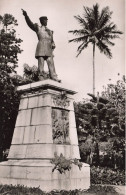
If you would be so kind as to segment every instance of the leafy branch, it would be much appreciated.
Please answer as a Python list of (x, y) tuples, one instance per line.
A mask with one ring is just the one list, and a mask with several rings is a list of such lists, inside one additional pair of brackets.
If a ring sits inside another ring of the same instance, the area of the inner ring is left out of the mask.
[(52, 172), (54, 172), (54, 170), (58, 170), (60, 173), (61, 174), (66, 172), (64, 171), (68, 171), (66, 170), (70, 171), (72, 167), (72, 164), (74, 164), (78, 166), (81, 171), (82, 165), (82, 163), (77, 160), (79, 159), (76, 159), (76, 158), (72, 160), (70, 159), (66, 159), (61, 152), (60, 156), (59, 157), (55, 151), (54, 156), (54, 157), (51, 161), (51, 163), (55, 165), (53, 169), (52, 168)]

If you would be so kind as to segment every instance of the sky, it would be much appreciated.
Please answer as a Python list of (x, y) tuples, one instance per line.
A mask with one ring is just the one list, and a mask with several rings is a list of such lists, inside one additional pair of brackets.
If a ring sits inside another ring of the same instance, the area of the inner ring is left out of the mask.
[[(26, 63), (30, 66), (37, 65), (37, 61), (35, 58), (35, 53), (37, 42), (37, 37), (35, 32), (28, 27), (22, 14), (21, 8), (27, 11), (28, 14), (33, 23), (39, 23), (39, 17), (44, 16), (48, 16), (48, 28), (54, 31), (54, 40), (56, 45), (56, 49), (54, 51), (54, 61), (57, 74), (58, 78), (62, 80), (62, 84), (67, 85), (68, 88), (77, 92), (75, 96), (75, 101), (82, 101), (83, 99), (88, 97), (86, 93), (92, 93), (93, 89), (93, 70), (92, 65), (93, 51), (92, 44), (87, 48), (76, 58), (78, 43), (68, 43), (69, 39), (76, 38), (70, 33), (68, 33), (69, 30), (80, 29), (80, 25), (78, 23), (75, 19), (74, 16), (78, 15), (83, 16), (83, 6), (91, 7), (98, 2), (100, 11), (104, 7), (109, 6), (110, 10), (113, 11), (111, 22), (112, 20), (117, 26), (117, 28), (123, 32), (119, 39), (114, 39), (115, 46), (110, 47), (113, 55), (112, 59), (107, 58), (105, 55), (100, 53), (98, 49), (96, 49), (95, 63), (96, 75), (95, 74), (96, 80), (96, 91), (102, 92), (103, 86), (107, 86), (110, 82), (115, 83), (121, 76), (125, 74), (125, 0), (59, 0), (0, 0), (0, 14), (3, 15), (6, 13), (11, 14), (16, 18), (18, 22), (18, 26), (16, 28), (17, 34), (23, 41), (20, 48), (24, 50), (19, 56), (19, 61), (17, 71), (18, 75), (23, 75), (23, 64)], [(45, 64), (45, 70), (48, 70), (46, 63)], [(120, 72), (120, 76), (116, 75)]]

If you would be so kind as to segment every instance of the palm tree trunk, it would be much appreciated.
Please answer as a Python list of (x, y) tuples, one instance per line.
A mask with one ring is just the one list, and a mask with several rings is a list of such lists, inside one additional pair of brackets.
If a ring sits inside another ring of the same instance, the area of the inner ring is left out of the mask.
[(93, 95), (95, 95), (95, 42), (93, 45)]

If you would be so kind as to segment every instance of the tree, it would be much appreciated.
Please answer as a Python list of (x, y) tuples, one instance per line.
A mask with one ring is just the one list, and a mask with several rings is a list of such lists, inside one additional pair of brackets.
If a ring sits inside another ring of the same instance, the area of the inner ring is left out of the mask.
[[(112, 166), (121, 168), (122, 170), (124, 167), (124, 163), (125, 154), (124, 150), (125, 146), (125, 81), (126, 83), (124, 75), (122, 79), (117, 81), (116, 84), (108, 84), (106, 88), (102, 91), (101, 95), (94, 96), (93, 94), (87, 94), (92, 98), (88, 101), (87, 101), (75, 103), (75, 115), (79, 140), (80, 150), (82, 159), (86, 159), (87, 157), (86, 152), (91, 150), (91, 146), (94, 141), (96, 141), (101, 144), (102, 142), (104, 146), (104, 150), (107, 154), (107, 158), (112, 159), (113, 159), (114, 163), (111, 163), (109, 159), (108, 163)], [(90, 137), (91, 141), (92, 139), (92, 144), (86, 144)], [(107, 162), (104, 158), (104, 154), (102, 158), (103, 160), (107, 167)], [(107, 145), (105, 144), (107, 141)], [(120, 162), (122, 162), (121, 166)], [(108, 145), (109, 147), (106, 146)]]
[[(102, 98), (110, 100), (109, 101), (107, 105), (107, 109), (108, 117), (111, 122), (111, 130), (114, 134), (116, 133), (117, 135), (121, 136), (125, 136), (125, 82), (126, 84), (125, 76), (123, 76), (122, 79), (117, 81), (116, 84), (108, 84), (107, 89), (105, 89), (102, 93)], [(110, 115), (114, 115), (111, 117), (110, 119)], [(116, 132), (114, 133), (114, 129)]]
[(9, 73), (15, 72), (15, 68), (17, 67), (18, 59), (17, 55), (23, 51), (20, 48), (20, 44), (22, 41), (21, 39), (16, 37), (16, 30), (13, 28), (18, 25), (17, 21), (12, 15), (8, 14), (4, 14), (4, 16), (0, 16), (1, 26), (2, 27), (0, 33), (0, 66), (2, 66), (2, 69), (6, 70)]
[(9, 14), (5, 14), (4, 16), (0, 16), (1, 25), (0, 38), (0, 162), (3, 158), (3, 152), (4, 150), (9, 148), (10, 146), (14, 128), (17, 114), (18, 110), (19, 100), (19, 95), (16, 91), (16, 86), (18, 85), (19, 81), (20, 80), (15, 77), (13, 77), (11, 73), (17, 72), (15, 70), (16, 66), (17, 68), (18, 58), (18, 54), (21, 53), (20, 44), (23, 41), (19, 38), (16, 38), (16, 30), (13, 28), (18, 25), (16, 20), (13, 16)]
[(109, 9), (109, 7), (107, 7), (103, 8), (101, 12), (99, 10), (99, 5), (97, 4), (92, 7), (94, 8), (84, 7), (84, 12), (83, 17), (79, 16), (80, 15), (74, 16), (77, 21), (78, 21), (82, 28), (78, 30), (72, 30), (68, 32), (73, 33), (73, 35), (77, 36), (78, 37), (70, 40), (68, 41), (70, 42), (74, 42), (81, 43), (78, 48), (77, 51), (78, 52), (77, 56), (86, 48), (87, 48), (90, 43), (93, 45), (93, 93), (95, 96), (95, 47), (97, 46), (101, 53), (104, 53), (107, 57), (112, 58), (112, 54), (111, 51), (108, 46), (112, 46), (116, 45), (110, 40), (116, 39), (114, 38), (119, 38), (119, 34), (122, 34), (122, 32), (118, 30), (117, 29), (116, 25), (112, 22), (111, 21), (110, 22), (112, 13)]
[(11, 142), (14, 129), (17, 115), (18, 111), (19, 101), (19, 95), (16, 91), (15, 82), (17, 82), (18, 81), (12, 78), (6, 71), (1, 69), (1, 65), (0, 67), (0, 162), (3, 158), (3, 151), (7, 149), (9, 149)]

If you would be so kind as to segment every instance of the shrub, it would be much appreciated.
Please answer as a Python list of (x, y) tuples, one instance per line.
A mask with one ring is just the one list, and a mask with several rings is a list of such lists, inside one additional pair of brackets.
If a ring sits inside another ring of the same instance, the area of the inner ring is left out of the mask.
[(88, 195), (88, 194), (90, 195), (95, 193), (99, 194), (100, 191), (100, 195), (102, 194), (103, 195), (105, 194), (106, 195), (107, 192), (111, 192), (111, 195), (114, 194), (112, 195), (119, 194), (115, 191), (114, 187), (110, 186), (101, 186), (97, 185), (99, 186), (92, 185), (89, 190), (85, 191), (86, 190), (76, 190), (78, 189), (68, 191), (64, 190), (52, 190), (51, 192), (47, 192), (47, 193), (43, 191), (38, 187), (39, 188), (32, 187), (34, 188), (30, 188), (19, 185), (15, 186), (9, 185), (11, 186), (7, 185), (0, 185), (0, 194), (3, 195), (7, 194), (8, 195), (86, 195), (84, 194)]
[(91, 183), (94, 184), (102, 184), (117, 185), (125, 185), (125, 172), (123, 169), (122, 171), (117, 169), (111, 169), (107, 167), (98, 167), (92, 166), (91, 169)]

